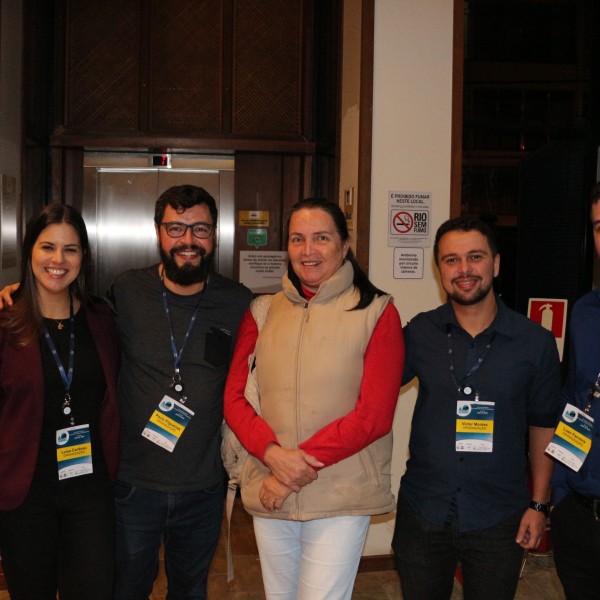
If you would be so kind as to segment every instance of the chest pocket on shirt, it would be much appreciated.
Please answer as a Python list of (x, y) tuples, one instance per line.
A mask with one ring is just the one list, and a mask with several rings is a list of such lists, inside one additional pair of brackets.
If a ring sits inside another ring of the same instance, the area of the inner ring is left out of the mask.
[(206, 334), (204, 359), (210, 364), (216, 367), (222, 367), (227, 365), (230, 357), (231, 341), (231, 334), (225, 330), (211, 327)]

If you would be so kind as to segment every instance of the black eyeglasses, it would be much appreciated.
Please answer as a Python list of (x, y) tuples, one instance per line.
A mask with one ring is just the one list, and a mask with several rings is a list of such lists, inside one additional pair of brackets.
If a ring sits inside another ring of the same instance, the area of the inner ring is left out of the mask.
[(168, 236), (172, 238), (179, 238), (184, 236), (189, 228), (191, 229), (194, 237), (201, 239), (205, 239), (210, 237), (214, 230), (215, 226), (212, 224), (202, 222), (198, 222), (191, 224), (187, 224), (179, 222), (163, 222), (159, 224), (164, 226)]

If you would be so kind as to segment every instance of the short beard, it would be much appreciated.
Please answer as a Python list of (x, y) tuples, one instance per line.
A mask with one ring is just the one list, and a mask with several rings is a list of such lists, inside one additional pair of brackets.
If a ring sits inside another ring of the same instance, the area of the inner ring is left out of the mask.
[(493, 286), (493, 282), (486, 288), (480, 288), (479, 292), (475, 296), (467, 298), (463, 297), (458, 292), (449, 293), (448, 296), (454, 303), (464, 306), (471, 306), (477, 304), (486, 298), (488, 294), (492, 292)]
[[(172, 249), (167, 253), (161, 246), (160, 251), (165, 276), (172, 282), (178, 285), (187, 286), (207, 281), (209, 275), (212, 271), (213, 261), (213, 252), (207, 254), (205, 248), (195, 245), (181, 246), (176, 249)], [(200, 264), (196, 266), (189, 264), (182, 266), (178, 266), (175, 259), (175, 253), (182, 250), (194, 250), (199, 252), (201, 259)]]

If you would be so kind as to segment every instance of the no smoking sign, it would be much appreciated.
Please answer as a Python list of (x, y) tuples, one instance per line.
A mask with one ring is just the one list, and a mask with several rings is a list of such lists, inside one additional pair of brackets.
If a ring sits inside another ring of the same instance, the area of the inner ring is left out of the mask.
[(403, 210), (392, 210), (391, 217), (391, 226), (390, 235), (394, 236), (399, 235), (403, 236), (408, 235), (424, 236), (428, 235), (429, 214), (428, 211), (415, 211), (408, 209)]
[(404, 234), (409, 232), (413, 229), (414, 221), (413, 216), (409, 212), (403, 211), (399, 211), (392, 215), (392, 234)]
[(396, 191), (390, 191), (388, 195), (389, 208), (388, 217), (388, 245), (396, 247), (427, 247), (431, 245), (430, 236), (430, 219), (432, 207), (432, 195), (428, 192)]

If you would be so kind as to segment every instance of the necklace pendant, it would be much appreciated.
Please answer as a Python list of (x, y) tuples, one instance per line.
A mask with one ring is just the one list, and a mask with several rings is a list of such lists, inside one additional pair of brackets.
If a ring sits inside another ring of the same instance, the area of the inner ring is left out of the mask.
[(61, 321), (56, 321), (57, 327), (59, 331), (63, 331), (62, 330), (64, 327), (64, 323)]

